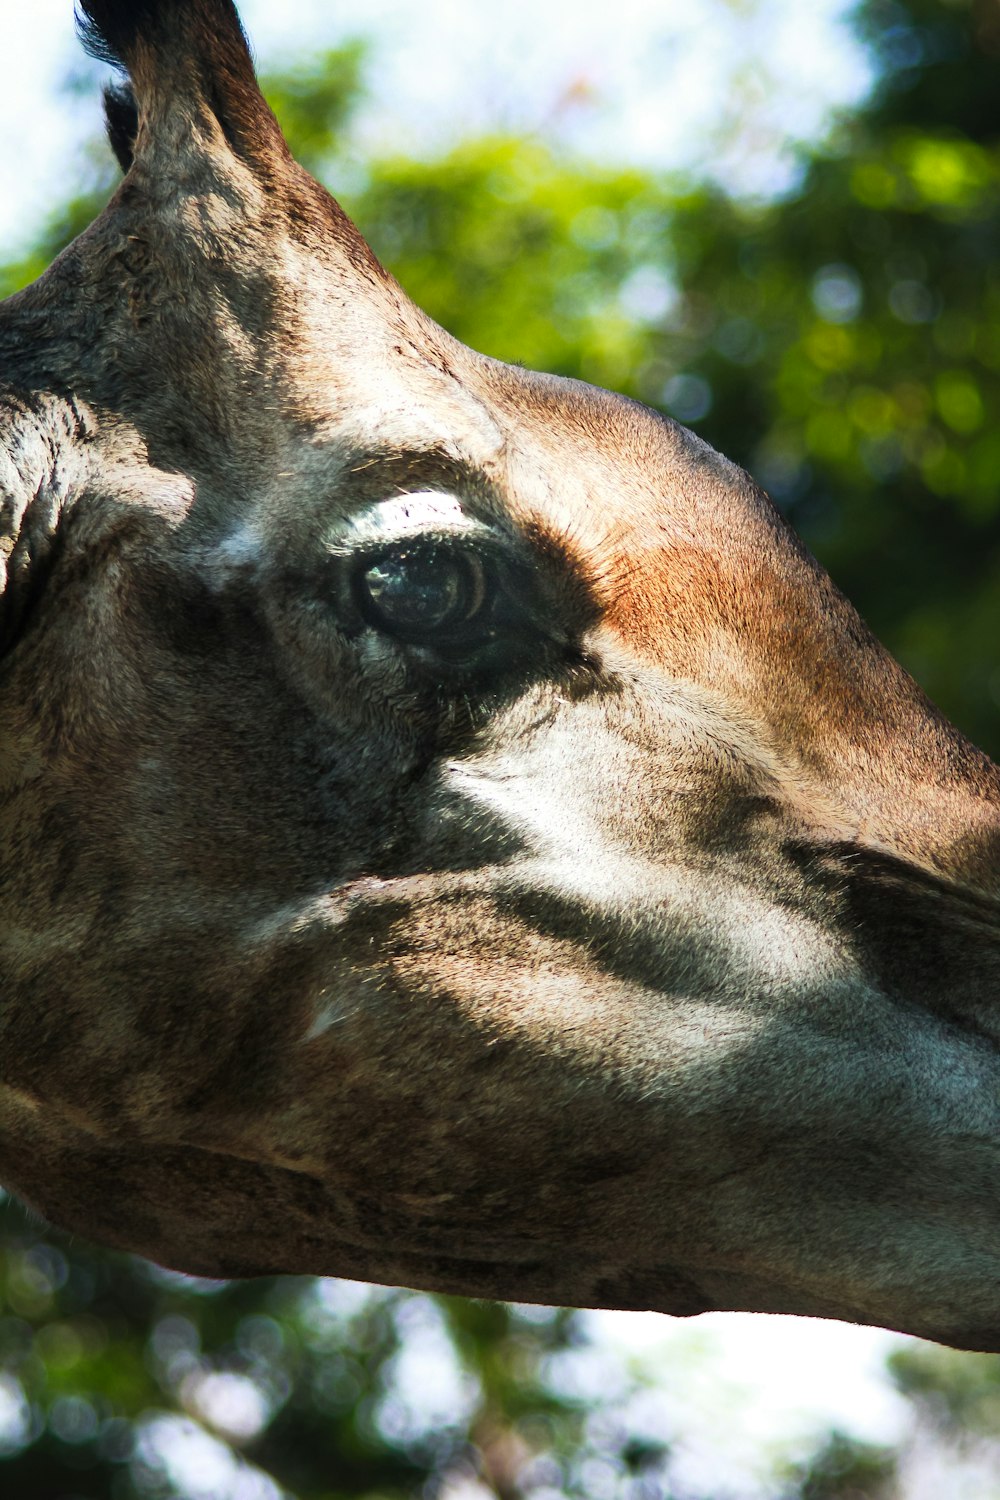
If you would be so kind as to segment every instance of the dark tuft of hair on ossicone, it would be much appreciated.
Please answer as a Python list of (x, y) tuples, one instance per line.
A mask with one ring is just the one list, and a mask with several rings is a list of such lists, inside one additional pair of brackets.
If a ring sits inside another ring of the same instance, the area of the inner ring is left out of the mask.
[(77, 30), (84, 49), (94, 59), (123, 70), (127, 69), (127, 54), (134, 39), (156, 11), (156, 0), (77, 0), (75, 12)]

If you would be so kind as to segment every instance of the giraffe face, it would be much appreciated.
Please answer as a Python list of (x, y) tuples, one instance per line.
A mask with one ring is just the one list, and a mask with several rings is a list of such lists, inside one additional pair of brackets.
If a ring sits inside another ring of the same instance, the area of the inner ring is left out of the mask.
[(195, 1272), (316, 1271), (485, 1295), (688, 1313), (734, 1306), (878, 1321), (981, 1348), (1000, 1344), (995, 1182), (999, 1113), (990, 943), (967, 937), (990, 926), (998, 787), (992, 766), (937, 719), (746, 476), (679, 426), (618, 396), (502, 365), (464, 349), (411, 305), (330, 200), (285, 155), (225, 5), (184, 0), (135, 37), (119, 3), (86, 7), (131, 65), (141, 122), (128, 177), (98, 223), (0, 316), (7, 367), (2, 515), (6, 587), (0, 602), (0, 956), (0, 1176), (56, 1220)]

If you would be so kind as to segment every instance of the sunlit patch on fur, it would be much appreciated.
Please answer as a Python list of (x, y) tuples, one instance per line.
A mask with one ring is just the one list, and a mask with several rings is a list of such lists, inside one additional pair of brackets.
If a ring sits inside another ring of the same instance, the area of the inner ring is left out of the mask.
[(342, 522), (328, 541), (328, 548), (334, 555), (348, 555), (359, 549), (381, 542), (398, 540), (431, 534), (460, 533), (471, 536), (488, 533), (488, 528), (466, 513), (456, 496), (439, 492), (424, 491), (392, 497), (369, 506)]

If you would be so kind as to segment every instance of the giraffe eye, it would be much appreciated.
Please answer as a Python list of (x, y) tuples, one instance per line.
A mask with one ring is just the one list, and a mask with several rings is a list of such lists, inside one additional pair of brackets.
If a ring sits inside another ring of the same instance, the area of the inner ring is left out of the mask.
[(464, 626), (469, 626), (482, 612), (489, 596), (487, 573), (482, 561), (471, 551), (448, 543), (427, 541), (403, 541), (367, 559), (355, 582), (355, 595), (360, 612), (370, 625), (407, 642), (429, 644), (441, 637), (451, 637)]

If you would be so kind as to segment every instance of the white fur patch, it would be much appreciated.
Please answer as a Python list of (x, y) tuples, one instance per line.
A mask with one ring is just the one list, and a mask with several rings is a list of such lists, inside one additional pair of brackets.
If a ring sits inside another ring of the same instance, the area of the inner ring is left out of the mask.
[(242, 567), (255, 562), (260, 558), (263, 550), (263, 540), (259, 530), (253, 523), (243, 523), (221, 541), (215, 551), (215, 558), (221, 565), (231, 567)]
[(209, 550), (202, 560), (203, 575), (211, 587), (220, 591), (230, 584), (234, 576), (254, 571), (261, 567), (265, 558), (264, 538), (258, 525), (251, 522), (242, 522)]
[(392, 497), (369, 506), (343, 521), (328, 541), (329, 550), (337, 554), (352, 552), (360, 546), (425, 534), (460, 533), (464, 535), (486, 534), (489, 528), (465, 513), (459, 500), (452, 494), (433, 491), (421, 491)]

